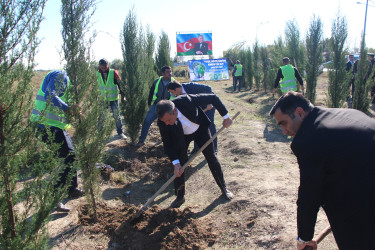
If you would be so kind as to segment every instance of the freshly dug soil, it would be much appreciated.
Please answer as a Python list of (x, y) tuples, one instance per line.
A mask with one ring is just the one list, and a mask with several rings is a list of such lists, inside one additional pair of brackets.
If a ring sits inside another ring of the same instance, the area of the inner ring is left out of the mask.
[(207, 219), (197, 219), (195, 213), (188, 207), (183, 210), (177, 209), (162, 209), (156, 205), (149, 208), (139, 217), (132, 221), (133, 216), (139, 209), (132, 204), (125, 204), (121, 207), (109, 207), (104, 203), (99, 203), (97, 209), (97, 220), (95, 223), (87, 205), (82, 206), (79, 210), (79, 223), (87, 228), (87, 231), (95, 235), (101, 233), (109, 235), (112, 238), (108, 244), (108, 249), (203, 249), (213, 245), (217, 236), (210, 226)]

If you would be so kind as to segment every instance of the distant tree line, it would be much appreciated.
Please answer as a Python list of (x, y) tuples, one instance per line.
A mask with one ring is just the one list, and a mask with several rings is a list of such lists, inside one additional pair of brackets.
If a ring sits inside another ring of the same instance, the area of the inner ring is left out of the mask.
[[(306, 91), (305, 96), (314, 104), (316, 100), (316, 94), (317, 80), (324, 64), (328, 71), (329, 84), (326, 96), (326, 105), (329, 107), (345, 107), (345, 102), (350, 94), (349, 81), (354, 77), (352, 73), (347, 73), (345, 69), (347, 59), (346, 56), (356, 51), (350, 51), (347, 45), (348, 29), (346, 18), (339, 15), (331, 23), (331, 35), (328, 39), (323, 37), (323, 24), (319, 16), (314, 15), (311, 19), (309, 27), (303, 39), (296, 20), (291, 20), (286, 22), (284, 33), (284, 38), (280, 36), (276, 38), (273, 44), (269, 45), (260, 45), (257, 38), (251, 47), (237, 47), (229, 49), (224, 53), (224, 57), (233, 65), (233, 61), (240, 60), (243, 65), (245, 74), (244, 79), (244, 86), (251, 89), (253, 88), (269, 92), (273, 89), (277, 71), (282, 64), (282, 57), (289, 57), (291, 64), (299, 70), (306, 86)], [(353, 95), (353, 108), (367, 112), (370, 103), (369, 90), (374, 84), (373, 79), (368, 78), (369, 63), (366, 59), (368, 49), (364, 41), (362, 41), (360, 50), (361, 54), (355, 79), (355, 92)]]

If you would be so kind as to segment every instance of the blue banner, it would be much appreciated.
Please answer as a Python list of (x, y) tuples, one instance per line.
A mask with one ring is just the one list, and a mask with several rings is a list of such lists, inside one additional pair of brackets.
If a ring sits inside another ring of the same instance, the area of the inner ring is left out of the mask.
[(229, 78), (228, 65), (226, 58), (222, 59), (217, 59), (195, 60), (188, 60), (189, 66), (190, 81), (209, 81), (224, 80), (228, 80)]

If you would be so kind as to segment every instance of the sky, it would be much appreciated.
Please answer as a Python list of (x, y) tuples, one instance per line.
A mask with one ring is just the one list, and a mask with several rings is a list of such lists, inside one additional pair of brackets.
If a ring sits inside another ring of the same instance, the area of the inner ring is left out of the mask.
[[(352, 53), (355, 46), (359, 47), (364, 26), (366, 7), (366, 0), (359, 0), (363, 2), (357, 4), (358, 0), (290, 0), (286, 1), (274, 0), (266, 0), (262, 1), (246, 0), (225, 1), (221, 0), (192, 0), (188, 1), (174, 0), (103, 0), (97, 3), (95, 12), (91, 20), (93, 26), (91, 32), (95, 29), (98, 34), (93, 45), (93, 55), (95, 60), (105, 58), (111, 61), (115, 59), (122, 59), (120, 36), (126, 16), (133, 7), (138, 21), (144, 28), (148, 25), (158, 38), (162, 30), (168, 34), (171, 46), (171, 57), (176, 56), (176, 33), (205, 32), (212, 32), (213, 58), (221, 58), (224, 52), (239, 41), (246, 41), (245, 46), (252, 46), (257, 38), (261, 45), (273, 44), (276, 38), (280, 36), (284, 37), (285, 26), (287, 21), (295, 20), (299, 28), (302, 40), (306, 35), (313, 15), (321, 17), (323, 25), (323, 34), (324, 38), (330, 37), (332, 22), (339, 14), (346, 17), (348, 24), (348, 33), (347, 46)], [(63, 68), (62, 52), (60, 0), (48, 0), (44, 13), (45, 18), (41, 25), (38, 35), (41, 41), (36, 57), (37, 69), (49, 70)], [(368, 47), (375, 48), (375, 33), (370, 32), (375, 30), (375, 0), (369, 0), (369, 6), (367, 11), (366, 34), (366, 43)]]

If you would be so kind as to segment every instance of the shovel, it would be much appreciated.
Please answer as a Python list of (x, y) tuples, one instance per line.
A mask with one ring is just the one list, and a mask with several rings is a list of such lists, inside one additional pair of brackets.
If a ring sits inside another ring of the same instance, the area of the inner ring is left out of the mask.
[[(165, 190), (165, 189), (176, 177), (176, 175), (173, 175), (154, 195), (149, 199), (148, 200), (143, 206), (130, 220), (130, 222), (134, 220), (140, 216), (148, 207), (161, 192)], [(188, 160), (182, 167), (180, 171), (184, 170), (196, 157), (199, 154), (219, 135), (225, 128), (226, 127), (222, 126), (219, 131), (218, 131), (201, 147), (200, 148), (195, 154), (191, 156)], [(232, 118), (233, 121), (240, 113), (241, 112), (237, 112)]]

